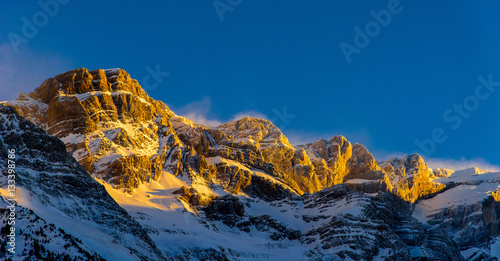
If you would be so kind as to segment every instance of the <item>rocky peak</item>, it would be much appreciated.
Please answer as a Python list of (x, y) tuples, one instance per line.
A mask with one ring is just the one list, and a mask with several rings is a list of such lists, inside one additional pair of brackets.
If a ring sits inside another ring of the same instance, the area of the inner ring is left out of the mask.
[(318, 158), (318, 157), (322, 158), (328, 162), (332, 157), (344, 157), (349, 158), (352, 153), (352, 148), (351, 144), (345, 137), (341, 136), (335, 136), (328, 140), (320, 139), (312, 143), (304, 145), (300, 145), (297, 147), (306, 149), (308, 151), (308, 155), (313, 158)]
[(73, 70), (58, 75), (53, 78), (46, 80), (49, 82), (55, 82), (55, 85), (59, 91), (67, 95), (83, 94), (92, 91), (110, 92), (119, 91), (126, 91), (142, 98), (150, 98), (138, 84), (137, 80), (131, 78), (129, 74), (125, 70), (116, 68), (117, 69), (108, 69), (104, 70), (100, 69), (89, 71), (85, 68), (81, 68)]
[[(33, 92), (28, 95), (31, 98), (39, 100), (44, 103), (49, 104), (55, 97), (60, 96), (83, 94), (95, 91), (96, 92), (105, 92), (124, 91), (148, 100), (149, 98), (146, 92), (141, 88), (136, 80), (132, 79), (128, 73), (122, 69), (110, 69), (104, 70), (100, 69), (89, 71), (85, 68), (79, 68), (55, 76), (46, 80)], [(21, 96), (25, 96), (27, 94), (21, 94)]]
[(371, 172), (381, 170), (381, 169), (374, 157), (368, 150), (365, 146), (360, 144), (356, 143), (353, 146), (352, 151), (353, 151), (350, 163), (351, 169), (350, 175), (355, 176), (359, 176), (365, 178), (367, 178), (362, 175)]
[(282, 132), (270, 121), (252, 117), (245, 117), (213, 128), (197, 124), (186, 118), (176, 115), (164, 104), (151, 98), (127, 72), (121, 69), (93, 70), (82, 68), (61, 74), (47, 80), (31, 94), (23, 94), (15, 101), (6, 103), (15, 107), (27, 118), (64, 142), (68, 150), (89, 173), (119, 188), (125, 188), (131, 191), (145, 181), (158, 180), (164, 170), (175, 175), (187, 175), (199, 183), (218, 184), (228, 191), (238, 192), (250, 186), (254, 170), (262, 171), (298, 193), (316, 191), (351, 180), (364, 183), (360, 186), (350, 184), (350, 188), (372, 191), (383, 189), (396, 190), (405, 197), (414, 199), (415, 195), (407, 196), (413, 185), (413, 175), (429, 181), (428, 168), (420, 157), (411, 157), (391, 161), (380, 166), (366, 147), (357, 143), (353, 145), (344, 136), (335, 136), (328, 140), (321, 140), (294, 148)]
[(271, 121), (253, 117), (244, 117), (239, 120), (226, 123), (216, 127), (216, 129), (235, 138), (235, 141), (253, 145), (263, 150), (271, 146), (281, 145), (293, 148), (286, 137), (283, 134)]
[(48, 132), (64, 141), (68, 150), (86, 170), (99, 178), (119, 187), (135, 188), (142, 182), (150, 178), (157, 179), (163, 167), (163, 162), (167, 154), (166, 149), (181, 144), (168, 120), (173, 114), (166, 105), (151, 98), (127, 72), (121, 69), (99, 70), (89, 71), (83, 67), (56, 76), (46, 80), (34, 91), (28, 94), (21, 94), (17, 100), (5, 103), (17, 108), (23, 116)]
[[(109, 236), (114, 243), (109, 246), (115, 248), (117, 243), (125, 246), (139, 258), (144, 258), (148, 255), (156, 259), (162, 258), (162, 253), (156, 247), (152, 240), (138, 222), (131, 217), (125, 210), (116, 203), (103, 186), (94, 180), (76, 161), (66, 150), (65, 144), (58, 139), (49, 135), (43, 130), (18, 114), (14, 107), (0, 105), (0, 155), (7, 160), (8, 150), (15, 150), (16, 195), (18, 200), (16, 206), (26, 207), (36, 211), (44, 218), (54, 221), (62, 221), (55, 224), (64, 228), (64, 230), (85, 231), (90, 227), (95, 231), (95, 237), (84, 238), (85, 243), (99, 244), (105, 242), (105, 238), (95, 239), (101, 236)], [(12, 183), (7, 178), (7, 161), (1, 160), (0, 165), (0, 187), (5, 188)], [(64, 218), (71, 218), (73, 223), (66, 222)], [(1, 202), (5, 194), (0, 197)], [(52, 244), (51, 240), (45, 243)], [(74, 223), (78, 228), (74, 229)], [(23, 231), (29, 230), (23, 227)], [(33, 226), (32, 222), (28, 227)]]
[(362, 145), (357, 143), (353, 145), (343, 136), (334, 136), (328, 141), (321, 139), (313, 143), (297, 146), (300, 148), (305, 150), (307, 154), (311, 159), (316, 168), (325, 170), (325, 164), (329, 170), (323, 172), (322, 176), (326, 175), (325, 186), (330, 186), (344, 182), (346, 179), (361, 178), (365, 179), (368, 173), (379, 170), (381, 170), (372, 154)]
[(444, 168), (438, 168), (434, 170), (434, 175), (439, 178), (446, 178), (452, 175), (455, 171), (456, 170), (452, 170)]
[(26, 117), (35, 118), (34, 123), (47, 130), (49, 134), (63, 137), (72, 134), (94, 131), (99, 123), (114, 121), (127, 121), (131, 118), (141, 121), (148, 121), (155, 120), (160, 114), (167, 117), (174, 116), (167, 106), (150, 98), (147, 94), (139, 85), (137, 81), (132, 79), (128, 73), (122, 69), (98, 70), (89, 71), (85, 68), (80, 68), (55, 76), (44, 81), (42, 85), (29, 94), (21, 94), (17, 100), (7, 104), (17, 107)]
[(412, 155), (406, 155), (402, 157), (393, 159), (380, 163), (381, 167), (387, 175), (393, 188), (393, 193), (408, 201), (413, 202), (422, 196), (431, 194), (442, 190), (445, 186), (439, 183), (433, 182), (434, 177), (435, 178), (433, 170), (429, 168), (422, 158), (419, 154), (414, 154)]

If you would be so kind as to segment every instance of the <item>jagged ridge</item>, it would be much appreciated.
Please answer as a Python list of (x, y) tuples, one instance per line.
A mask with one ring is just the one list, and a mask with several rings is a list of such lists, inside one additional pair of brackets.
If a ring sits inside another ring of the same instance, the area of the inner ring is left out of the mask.
[[(379, 163), (362, 144), (352, 144), (341, 136), (293, 147), (279, 129), (269, 121), (247, 117), (215, 127), (199, 125), (170, 111), (166, 105), (149, 97), (129, 74), (120, 69), (98, 70), (76, 69), (47, 80), (31, 94), (21, 94), (16, 101), (6, 102), (41, 128), (61, 139), (80, 164), (99, 181), (103, 181), (131, 194), (142, 185), (158, 182), (169, 173), (181, 180), (188, 181), (185, 186), (173, 191), (189, 210), (203, 217), (197, 210), (205, 210), (208, 219), (231, 226), (236, 225), (244, 232), (251, 226), (261, 227), (264, 222), (279, 230), (270, 236), (280, 239), (289, 237), (309, 241), (325, 233), (344, 235), (345, 231), (327, 231), (341, 220), (345, 226), (355, 228), (367, 218), (363, 215), (328, 217), (323, 227), (301, 232), (280, 224), (271, 217), (236, 215), (218, 215), (215, 206), (233, 201), (219, 197), (225, 193), (262, 199), (270, 202), (316, 198), (341, 182), (351, 190), (368, 193), (388, 192), (405, 201), (411, 203), (443, 193), (453, 185), (434, 181), (455, 174), (448, 170), (431, 170), (417, 153)], [(364, 249), (360, 251), (337, 252), (345, 243), (335, 243), (336, 237), (321, 241), (321, 247), (334, 250), (308, 252), (307, 258), (344, 257), (367, 259), (385, 255), (405, 259), (417, 255), (433, 258), (457, 258), (456, 244), (446, 234), (440, 233), (433, 227), (422, 228), (417, 221), (405, 214), (401, 217), (383, 220), (384, 226), (362, 226), (366, 230), (397, 226), (390, 236), (396, 245), (409, 247), (410, 253), (391, 248), (388, 255), (374, 250), (384, 242), (374, 240), (367, 248), (357, 241), (350, 241), (351, 247)], [(185, 248), (183, 253), (168, 254), (169, 258), (180, 258), (188, 253), (200, 256), (213, 255), (213, 249)], [(496, 236), (499, 230), (491, 223), (492, 207), (485, 203), (484, 221), (488, 228), (488, 236)], [(358, 194), (346, 193), (339, 198), (332, 197), (331, 201), (346, 200)], [(381, 212), (378, 199), (366, 209)], [(455, 237), (463, 250), (474, 245), (461, 243), (460, 238)], [(325, 217), (303, 215), (304, 220), (321, 219)], [(409, 240), (401, 231), (414, 230)], [(441, 244), (442, 252), (433, 250), (434, 244)], [(480, 233), (476, 233), (486, 245), (489, 241)], [(374, 202), (361, 195), (359, 202)], [(157, 228), (151, 228), (157, 234), (163, 233)], [(144, 215), (138, 212), (138, 219), (144, 219)], [(473, 221), (480, 225), (481, 218)], [(473, 206), (475, 212), (481, 207)], [(475, 256), (487, 255), (481, 252)]]

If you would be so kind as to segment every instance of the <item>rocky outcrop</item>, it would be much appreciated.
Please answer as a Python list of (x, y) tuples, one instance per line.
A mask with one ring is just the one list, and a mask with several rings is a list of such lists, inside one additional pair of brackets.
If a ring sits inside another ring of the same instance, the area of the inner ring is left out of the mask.
[[(195, 189), (196, 188), (191, 187), (189, 188), (184, 186), (179, 189), (174, 191), (173, 194), (178, 195), (179, 200), (180, 200), (187, 203), (192, 206), (197, 207), (202, 207), (210, 205), (215, 197), (213, 194), (202, 193)], [(196, 209), (195, 207), (195, 210), (197, 213)]]
[(312, 162), (317, 168), (322, 181), (322, 188), (338, 184), (350, 179), (381, 179), (381, 173), (377, 173), (380, 169), (374, 157), (364, 146), (357, 143), (353, 145), (342, 136), (335, 136), (328, 141), (324, 140), (319, 140), (313, 143), (297, 146), (306, 151)]
[(55, 136), (64, 141), (68, 150), (89, 173), (119, 188), (133, 189), (143, 182), (150, 179), (157, 180), (161, 174), (163, 162), (174, 147), (182, 146), (168, 120), (173, 114), (166, 105), (150, 98), (139, 85), (137, 81), (132, 79), (124, 70), (118, 69), (89, 71), (83, 68), (70, 71), (46, 80), (42, 85), (29, 94), (21, 94), (17, 100), (6, 104), (16, 107), (22, 114), (40, 127), (45, 129), (49, 135)]
[(358, 192), (350, 191), (346, 185), (342, 184), (303, 197), (305, 209), (321, 209), (320, 215), (310, 216), (303, 216), (306, 222), (314, 224), (314, 228), (304, 233), (303, 240), (305, 244), (313, 246), (314, 250), (309, 251), (306, 255), (312, 260), (319, 259), (338, 260), (417, 260), (421, 257), (430, 260), (463, 260), (455, 242), (444, 233), (438, 235), (433, 231), (427, 231), (415, 218), (411, 217), (410, 204), (389, 193), (382, 193), (375, 197)]
[(434, 170), (434, 176), (438, 178), (446, 178), (452, 175), (455, 171), (456, 170), (452, 170), (443, 168), (438, 168)]
[[(10, 151), (15, 150), (14, 168), (9, 168), (15, 170), (16, 191), (19, 205), (25, 208), (33, 208), (39, 215), (44, 214), (47, 221), (56, 222), (62, 220), (61, 215), (71, 218), (76, 222), (82, 222), (88, 224), (98, 231), (109, 236), (139, 257), (144, 257), (152, 255), (157, 259), (162, 259), (162, 255), (144, 229), (121, 207), (113, 200), (104, 187), (93, 179), (87, 172), (66, 150), (66, 146), (58, 139), (49, 135), (43, 130), (19, 115), (17, 111), (11, 107), (0, 105), (0, 155), (3, 159), (7, 159)], [(6, 161), (1, 160), (0, 165), (2, 172), (0, 179), (0, 184), (3, 189), (10, 183), (7, 178), (11, 174), (8, 170)]]
[(321, 188), (330, 186), (344, 182), (353, 190), (363, 191), (367, 193), (375, 193), (381, 191), (388, 191), (395, 194), (408, 201), (413, 202), (423, 196), (434, 193), (443, 189), (443, 185), (432, 181), (435, 178), (433, 170), (429, 169), (421, 157), (417, 154), (394, 159), (389, 161), (378, 163), (373, 156), (364, 146), (357, 143), (353, 145), (341, 136), (336, 136), (328, 141), (324, 140), (319, 140), (313, 143), (299, 146), (297, 147), (305, 151), (310, 158), (315, 171), (321, 179), (322, 184)]
[(277, 145), (281, 145), (292, 148), (288, 140), (276, 126), (269, 121), (262, 119), (250, 117), (244, 117), (239, 120), (223, 124), (217, 127), (216, 129), (225, 134), (234, 137), (234, 139), (237, 143), (250, 144), (264, 151), (269, 148), (274, 147)]
[[(492, 259), (490, 247), (499, 234), (498, 175), (475, 169), (469, 173), (444, 169), (431, 170), (420, 156), (415, 154), (380, 162), (361, 144), (352, 144), (342, 136), (293, 147), (281, 131), (270, 121), (247, 117), (214, 127), (197, 124), (170, 111), (166, 105), (149, 97), (129, 75), (121, 69), (98, 70), (76, 69), (48, 79), (32, 93), (20, 95), (19, 99), (4, 103), (15, 107), (23, 116), (55, 137), (50, 136), (15, 113), (11, 107), (1, 107), (9, 116), (2, 116), (3, 130), (12, 129), (10, 122), (15, 118), (21, 127), (16, 134), (1, 133), (0, 146), (22, 140), (26, 147), (19, 147), (23, 157), (22, 166), (33, 171), (20, 171), (20, 185), (37, 197), (37, 203), (64, 213), (74, 221), (83, 221), (96, 226), (103, 233), (145, 260), (145, 250), (156, 255), (153, 259), (184, 260), (196, 259), (205, 260), (290, 259), (290, 252), (302, 251), (297, 258), (307, 260), (462, 260), (461, 249), (472, 259)], [(135, 220), (120, 208), (93, 178), (101, 182), (116, 199), (126, 190), (123, 202)], [(476, 201), (456, 200), (461, 193), (474, 189), (482, 193)], [(235, 239), (249, 242), (242, 245), (234, 244)], [(200, 244), (183, 244), (188, 239)], [(160, 253), (153, 241), (162, 245)]]
[(391, 192), (410, 202), (414, 202), (421, 197), (435, 193), (444, 189), (445, 185), (433, 181), (434, 177), (434, 172), (427, 165), (421, 156), (417, 154), (409, 155), (383, 162), (380, 164), (390, 181), (392, 187)]
[[(423, 195), (437, 191), (441, 187), (432, 183), (426, 167), (421, 159), (398, 159), (380, 166), (373, 156), (364, 146), (357, 143), (353, 145), (342, 136), (336, 136), (328, 140), (321, 140), (294, 148), (280, 130), (268, 120), (246, 117), (213, 128), (195, 123), (188, 119), (176, 115), (163, 103), (152, 99), (126, 71), (119, 69), (89, 71), (83, 68), (63, 73), (47, 80), (33, 92), (21, 95), (17, 100), (5, 103), (17, 108), (21, 114), (65, 143), (67, 149), (89, 173), (115, 187), (125, 189), (130, 193), (142, 183), (159, 180), (164, 170), (178, 176), (187, 176), (195, 182), (209, 186), (216, 185), (233, 194), (247, 192), (270, 199), (276, 195), (312, 193), (345, 182), (353, 189), (371, 193), (388, 190), (412, 202)], [(256, 173), (265, 173), (269, 178), (263, 178)], [(290, 192), (273, 193), (284, 189)], [(275, 189), (261, 189), (260, 185)], [(228, 159), (221, 163), (217, 158)], [(252, 182), (256, 182), (260, 186), (254, 186)]]
[[(414, 215), (419, 218), (427, 229), (432, 230), (441, 231), (451, 236), (461, 250), (481, 248), (489, 250), (490, 246), (495, 240), (494, 238), (498, 236), (500, 231), (498, 220), (500, 216), (500, 205), (495, 198), (496, 190), (500, 184), (498, 173), (490, 173), (476, 168), (472, 168), (453, 172), (449, 177), (437, 179), (436, 181), (446, 186), (446, 188), (433, 196), (416, 202)], [(487, 259), (485, 253), (479, 252), (471, 256), (482, 256)], [(472, 261), (476, 257), (471, 257)]]
[(275, 219), (268, 215), (264, 215), (255, 217), (253, 216), (249, 217), (247, 221), (240, 222), (236, 225), (239, 230), (249, 233), (253, 229), (262, 232), (269, 233), (269, 239), (274, 241), (278, 241), (286, 239), (291, 240), (295, 240), (300, 239), (302, 235), (300, 231), (289, 228), (286, 224)]
[(344, 177), (350, 172), (350, 166), (349, 161), (352, 156), (352, 145), (342, 136), (336, 136), (328, 141), (324, 140), (319, 140), (313, 143), (297, 147), (304, 149), (312, 161), (315, 166), (327, 166), (327, 169), (323, 168), (321, 174), (324, 187), (335, 185), (343, 182)]
[[(279, 180), (291, 189), (294, 193), (301, 194), (305, 191), (315, 191), (322, 189), (307, 155), (302, 154), (302, 159), (278, 128), (268, 121), (260, 119), (247, 117), (213, 128), (196, 124), (185, 118), (177, 116), (170, 119), (179, 137), (185, 145), (193, 148), (199, 154), (208, 159), (219, 157), (238, 164), (225, 164), (217, 163), (218, 177), (223, 178), (217, 181), (227, 189), (227, 180), (232, 180), (232, 174), (228, 177), (227, 173), (234, 173), (239, 177), (244, 177), (244, 180), (262, 180), (258, 177), (253, 177), (253, 170), (269, 174), (270, 176)], [(237, 193), (251, 184), (247, 182), (235, 189), (231, 186), (231, 193)], [(246, 166), (242, 168), (240, 164)]]
[(221, 221), (227, 226), (234, 227), (239, 219), (244, 215), (245, 209), (244, 205), (240, 202), (238, 198), (231, 195), (232, 194), (228, 194), (224, 196), (217, 198), (211, 202), (211, 204), (204, 209), (207, 219)]

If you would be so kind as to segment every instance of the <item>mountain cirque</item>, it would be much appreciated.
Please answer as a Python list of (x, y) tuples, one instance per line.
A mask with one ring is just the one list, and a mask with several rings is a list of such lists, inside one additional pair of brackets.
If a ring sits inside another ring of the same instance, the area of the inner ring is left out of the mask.
[[(378, 162), (361, 143), (352, 144), (341, 136), (293, 147), (280, 130), (269, 121), (248, 117), (214, 127), (200, 125), (174, 113), (163, 103), (153, 99), (122, 69), (88, 71), (84, 68), (70, 71), (48, 79), (34, 91), (2, 104), (14, 107), (18, 113), (65, 144), (66, 149), (95, 180), (104, 185), (109, 194), (144, 228), (151, 240), (148, 246), (163, 253), (149, 259), (210, 260), (244, 260), (285, 258), (289, 260), (467, 260), (497, 260), (493, 255), (497, 248), (499, 207), (496, 174), (475, 169), (464, 172), (442, 169), (431, 170), (418, 154)], [(450, 195), (474, 185), (481, 188), (473, 201), (454, 202)], [(236, 244), (227, 240), (234, 237), (244, 243)], [(195, 238), (201, 236), (208, 238), (204, 243)], [(160, 216), (150, 208), (166, 212)], [(486, 175), (488, 179), (470, 178)], [(186, 244), (166, 244), (173, 241)]]

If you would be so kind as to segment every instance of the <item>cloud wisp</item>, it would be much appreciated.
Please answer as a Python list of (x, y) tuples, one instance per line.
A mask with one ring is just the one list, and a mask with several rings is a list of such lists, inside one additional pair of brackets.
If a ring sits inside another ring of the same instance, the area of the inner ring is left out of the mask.
[(212, 104), (210, 97), (205, 97), (200, 100), (192, 102), (181, 107), (177, 109), (172, 109), (176, 114), (187, 118), (198, 124), (214, 127), (218, 126), (224, 123), (238, 120), (244, 117), (254, 117), (269, 120), (268, 116), (262, 113), (254, 111), (249, 110), (236, 113), (227, 120), (218, 119), (210, 115), (210, 112)]
[[(475, 167), (485, 170), (490, 171), (500, 171), (500, 166), (490, 163), (482, 158), (476, 158), (468, 159), (462, 156), (460, 159), (440, 158), (434, 158), (423, 155), (421, 155), (430, 168), (434, 169), (439, 168), (443, 168), (455, 170), (460, 170)], [(409, 153), (397, 152), (375, 151), (377, 152), (372, 153), (377, 161), (384, 161), (389, 160), (394, 158), (398, 158), (408, 154)]]
[(425, 162), (432, 168), (444, 168), (456, 170), (460, 170), (475, 167), (485, 170), (490, 171), (500, 171), (500, 166), (492, 164), (481, 158), (477, 158), (467, 159), (464, 157), (458, 160), (454, 159), (432, 158), (428, 158), (424, 157)]
[(45, 79), (52, 77), (62, 72), (67, 71), (72, 69), (72, 63), (67, 59), (62, 58), (56, 54), (44, 52), (36, 52), (26, 48), (20, 52), (14, 53), (11, 47), (7, 42), (0, 43), (0, 100), (3, 101), (16, 99), (20, 93), (25, 92), (27, 93), (32, 91), (37, 87), (41, 85)]
[(217, 119), (209, 119), (209, 114), (211, 106), (211, 97), (205, 97), (199, 101), (195, 101), (185, 105), (183, 107), (173, 110), (176, 114), (187, 118), (198, 124), (214, 127), (223, 123)]
[(273, 122), (284, 134), (292, 145), (301, 145), (314, 142), (320, 139), (328, 140), (333, 137), (340, 135), (344, 136), (352, 143), (360, 143), (366, 146), (370, 146), (372, 139), (368, 131), (359, 131), (355, 132), (349, 131), (335, 131), (327, 133), (300, 131), (286, 128), (285, 130), (282, 125), (279, 117), (271, 117), (263, 113), (256, 111), (248, 110), (236, 113), (227, 119), (222, 119), (214, 117), (210, 113), (212, 105), (211, 98), (209, 97), (205, 97), (200, 100), (192, 102), (179, 108), (169, 105), (169, 106), (176, 114), (187, 118), (198, 124), (204, 125), (212, 127), (216, 127), (224, 123), (238, 120), (244, 117), (255, 117)]

